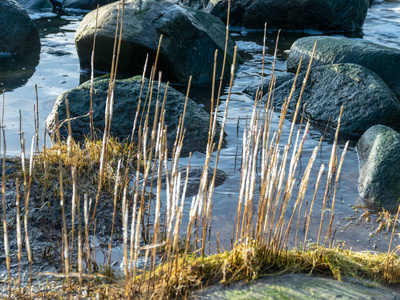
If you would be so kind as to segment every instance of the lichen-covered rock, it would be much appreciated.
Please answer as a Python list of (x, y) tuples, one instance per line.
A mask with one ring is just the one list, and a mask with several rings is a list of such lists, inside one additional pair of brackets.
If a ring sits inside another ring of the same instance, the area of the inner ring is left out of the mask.
[(313, 67), (321, 65), (336, 63), (353, 63), (361, 65), (369, 69), (379, 75), (397, 97), (400, 97), (400, 50), (379, 45), (365, 40), (323, 36), (313, 36), (299, 39), (292, 45), (289, 56), (287, 60), (287, 72), (296, 72), (301, 56), (303, 60), (301, 67), (302, 71), (306, 70), (310, 59), (315, 42), (317, 42), (316, 52), (313, 61)]
[[(118, 70), (138, 75), (142, 74), (146, 55), (150, 55), (149, 65), (154, 62), (160, 37), (163, 35), (158, 62), (158, 70), (163, 72), (162, 78), (172, 82), (187, 83), (191, 74), (193, 77), (192, 84), (200, 84), (212, 81), (215, 50), (218, 50), (217, 76), (221, 72), (225, 45), (225, 26), (219, 19), (201, 11), (183, 7), (166, 1), (144, 1), (134, 0), (126, 3), (125, 7), (121, 49), (120, 53)], [(96, 48), (94, 60), (94, 69), (110, 72), (119, 2), (100, 7), (98, 14)], [(97, 12), (93, 11), (85, 16), (76, 32), (75, 40), (81, 68), (88, 70), (91, 66), (91, 59)], [(232, 63), (235, 43), (231, 37), (229, 37), (227, 60), (225, 68), (225, 75), (230, 76), (230, 67)]]
[[(355, 32), (360, 31), (366, 16), (369, 5), (369, 0), (261, 0), (236, 0), (231, 2), (231, 7), (230, 20), (232, 25), (245, 27), (262, 29), (267, 21), (268, 28), (297, 30), (308, 29), (312, 29), (324, 31), (346, 31)], [(183, 4), (203, 10), (221, 18), (224, 22), (226, 21), (228, 6), (228, 0), (182, 0)]]
[(38, 31), (34, 23), (26, 12), (23, 7), (13, 0), (0, 0), (0, 54), (17, 54), (28, 53), (34, 50), (40, 49), (40, 41)]
[(357, 149), (360, 166), (359, 189), (360, 195), (368, 207), (375, 209), (386, 209), (395, 212), (400, 202), (400, 134), (391, 128), (383, 125), (376, 125), (367, 130), (362, 136), (357, 144)]
[[(382, 80), (373, 72), (357, 64), (332, 64), (312, 68), (302, 98), (302, 105), (306, 103), (305, 112), (307, 117), (312, 120), (325, 125), (329, 120), (329, 126), (336, 128), (341, 106), (345, 106), (341, 122), (340, 133), (348, 135), (351, 138), (358, 138), (370, 127), (377, 124), (384, 124), (400, 130), (400, 102)], [(289, 95), (294, 79), (292, 79), (279, 86), (274, 92), (274, 105), (281, 105)], [(296, 88), (291, 103), (293, 108), (298, 98), (305, 75), (305, 73), (301, 73), (297, 79)]]
[[(90, 89), (90, 81), (89, 81), (59, 96), (51, 113), (46, 120), (46, 126), (51, 133), (55, 133), (56, 125), (55, 115), (57, 111), (59, 118), (61, 124), (66, 118), (66, 114), (65, 99), (68, 98), (71, 118), (79, 117), (71, 120), (72, 130), (72, 137), (78, 140), (90, 135), (89, 121), (89, 117), (80, 117), (89, 113)], [(121, 80), (117, 80), (115, 85), (113, 115), (110, 135), (122, 139), (130, 137), (132, 130), (142, 84), (142, 80), (140, 76), (136, 76), (128, 79)], [(198, 151), (205, 152), (208, 139), (209, 121), (210, 115), (196, 104), (193, 100), (188, 99), (184, 127), (186, 131), (183, 146), (182, 154), (186, 156), (190, 152)], [(185, 95), (169, 87), (167, 94), (165, 110), (165, 123), (167, 127), (168, 148), (172, 149), (174, 144), (179, 123), (180, 116), (183, 112), (185, 103)], [(93, 111), (94, 127), (97, 132), (104, 132), (104, 127), (105, 107), (109, 83), (109, 79), (100, 79), (94, 80), (93, 103)], [(157, 84), (155, 84), (149, 112), (149, 121), (150, 133), (152, 128), (156, 107)], [(142, 106), (145, 101), (148, 89), (148, 80), (146, 79), (142, 93)], [(60, 129), (60, 134), (66, 138), (67, 134), (66, 122)], [(166, 84), (161, 84), (159, 94), (164, 95)], [(162, 95), (158, 106), (161, 110), (162, 100)], [(219, 137), (220, 127), (217, 125), (217, 133)], [(143, 125), (145, 117), (141, 119)]]

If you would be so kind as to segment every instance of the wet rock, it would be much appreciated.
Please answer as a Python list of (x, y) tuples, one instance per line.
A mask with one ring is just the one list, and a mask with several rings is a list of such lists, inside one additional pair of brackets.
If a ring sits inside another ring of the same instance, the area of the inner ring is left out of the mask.
[[(275, 80), (275, 88), (277, 88), (289, 80), (293, 79), (296, 76), (292, 73), (284, 73), (282, 74), (277, 74)], [(249, 95), (253, 98), (255, 98), (257, 91), (260, 91), (261, 85), (259, 84), (252, 84), (245, 88), (243, 92)], [(265, 95), (269, 90), (271, 76), (267, 76), (264, 80), (263, 85), (263, 95)]]
[(88, 10), (92, 10), (96, 9), (99, 4), (99, 8), (100, 7), (113, 2), (116, 2), (116, 0), (64, 0), (62, 4), (63, 9), (75, 9)]
[(72, 55), (72, 53), (62, 50), (58, 50), (60, 49), (56, 50), (51, 49), (47, 51), (47, 53), (52, 55), (59, 56)]
[(386, 209), (395, 212), (399, 204), (400, 186), (400, 134), (391, 128), (383, 125), (376, 125), (367, 130), (362, 136), (357, 144), (357, 149), (360, 166), (359, 189), (360, 195), (368, 207), (375, 209)]
[[(117, 80), (115, 88), (113, 116), (111, 130), (111, 135), (121, 139), (128, 138), (131, 134), (141, 88), (142, 80), (140, 76), (136, 76), (128, 79), (121, 80)], [(201, 108), (192, 100), (188, 99), (185, 122), (184, 127), (186, 130), (182, 154), (188, 154), (195, 151), (205, 151), (208, 138), (209, 114)], [(89, 112), (90, 90), (90, 81), (89, 81), (59, 96), (51, 113), (46, 120), (46, 126), (50, 132), (54, 132), (56, 127), (55, 118), (55, 113), (58, 111), (60, 122), (66, 119), (65, 104), (65, 99), (68, 97), (71, 116), (71, 118), (85, 115)], [(183, 112), (186, 96), (169, 86), (167, 96), (165, 110), (165, 123), (168, 127), (167, 135), (168, 139), (168, 148), (172, 150), (175, 139), (180, 116)], [(105, 108), (109, 79), (96, 79), (94, 83), (93, 100), (93, 111), (94, 127), (97, 132), (104, 130), (104, 120)], [(83, 139), (85, 135), (90, 135), (89, 124), (89, 116), (72, 119), (72, 136), (76, 139)], [(155, 82), (153, 93), (153, 97), (149, 114), (149, 125), (151, 130), (156, 107), (157, 84)], [(142, 94), (142, 106), (145, 100), (148, 89), (148, 81), (146, 78)], [(66, 123), (61, 129), (61, 136), (67, 137)], [(166, 85), (161, 83), (160, 95), (164, 95)], [(219, 135), (220, 127), (218, 127), (217, 134)], [(160, 109), (162, 102), (162, 96), (161, 98)]]
[[(14, 161), (6, 160), (5, 161), (5, 176), (9, 176), (13, 174), (17, 171), (19, 164)], [(3, 174), (3, 159), (1, 159), (0, 162), (0, 178)]]
[(400, 293), (380, 285), (368, 285), (353, 278), (346, 278), (342, 281), (327, 277), (323, 277), (311, 276), (307, 274), (287, 274), (280, 276), (270, 276), (255, 280), (249, 284), (244, 283), (243, 281), (224, 286), (219, 284), (195, 293), (189, 299), (217, 300), (232, 299), (302, 299), (306, 300), (343, 299), (364, 299), (373, 300), (378, 299), (382, 300), (387, 299), (399, 299)]
[(325, 65), (335, 63), (353, 63), (361, 65), (369, 69), (379, 75), (394, 93), (398, 97), (400, 97), (400, 50), (379, 45), (365, 40), (334, 37), (322, 36), (313, 36), (299, 39), (292, 45), (287, 62), (287, 71), (291, 72), (295, 72), (299, 63), (300, 57), (303, 57), (302, 67), (302, 71), (306, 70), (311, 56), (314, 43), (317, 42), (317, 46), (315, 56), (313, 62), (313, 66)]
[[(341, 106), (345, 106), (341, 122), (340, 133), (344, 134), (351, 138), (358, 138), (370, 127), (377, 124), (383, 124), (400, 130), (400, 102), (381, 79), (373, 72), (359, 65), (353, 64), (331, 64), (312, 68), (302, 98), (302, 102), (301, 106), (306, 103), (305, 111), (307, 118), (325, 125), (329, 121), (331, 127), (336, 128)], [(280, 106), (289, 95), (294, 79), (292, 79), (283, 84), (274, 91), (274, 105)], [(293, 109), (299, 96), (305, 73), (301, 73), (297, 79), (296, 88), (291, 101), (291, 106)]]
[[(225, 25), (217, 18), (203, 12), (187, 8), (165, 1), (144, 1), (134, 0), (126, 3), (122, 38), (122, 44), (119, 59), (119, 71), (126, 72), (130, 74), (142, 74), (146, 55), (150, 55), (149, 65), (154, 62), (161, 33), (163, 35), (157, 69), (163, 71), (162, 80), (180, 83), (187, 83), (191, 74), (193, 77), (192, 84), (212, 82), (215, 50), (218, 50), (217, 74), (222, 69), (223, 55), (225, 44)], [(94, 67), (98, 70), (109, 72), (112, 55), (119, 2), (100, 7), (97, 24), (97, 35)], [(96, 20), (96, 11), (92, 12), (85, 16), (76, 32), (75, 40), (80, 63), (82, 69), (89, 69), (91, 65), (91, 57)], [(233, 39), (229, 37), (227, 60), (225, 75), (229, 77), (235, 44)]]
[(30, 11), (51, 11), (53, 8), (53, 6), (50, 0), (16, 0), (19, 4), (27, 10)]
[[(318, 1), (312, 0), (237, 0), (231, 2), (231, 11), (230, 16), (231, 24), (237, 26), (243, 26), (247, 28), (254, 28), (263, 29), (266, 21), (269, 28), (297, 30), (308, 29), (312, 29), (324, 31), (348, 31), (355, 32), (360, 31), (367, 13), (369, 5), (369, 0), (322, 0)], [(228, 0), (183, 0), (184, 5), (191, 6), (205, 11), (217, 16), (226, 22), (228, 4)]]
[(40, 49), (40, 41), (38, 31), (35, 25), (21, 5), (12, 0), (2, 0), (0, 3), (0, 54), (19, 54), (28, 53), (34, 50)]
[[(196, 195), (198, 192), (199, 187), (203, 168), (202, 166), (190, 166), (189, 175), (186, 192), (185, 196), (188, 197)], [(215, 183), (215, 187), (219, 186), (219, 185), (223, 184), (227, 177), (227, 174), (223, 170), (217, 169), (216, 172)], [(187, 168), (178, 168), (177, 172), (181, 172), (180, 194), (182, 194), (187, 174)], [(207, 180), (210, 181), (214, 174), (214, 168), (209, 167), (207, 171)], [(166, 175), (162, 175), (162, 188), (165, 189), (167, 188), (166, 179)]]

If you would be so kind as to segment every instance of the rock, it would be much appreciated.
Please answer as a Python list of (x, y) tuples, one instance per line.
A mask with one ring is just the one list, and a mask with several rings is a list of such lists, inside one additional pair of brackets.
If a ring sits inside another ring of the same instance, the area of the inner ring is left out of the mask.
[(369, 0), (369, 4), (371, 8), (372, 5), (380, 4), (384, 2), (386, 0)]
[[(275, 88), (277, 88), (289, 80), (293, 79), (296, 76), (292, 73), (284, 73), (282, 74), (276, 74), (275, 83)], [(254, 84), (247, 86), (243, 92), (249, 95), (250, 97), (255, 98), (257, 91), (260, 89), (261, 85), (259, 84)], [(267, 76), (264, 80), (263, 85), (263, 95), (264, 95), (269, 91), (269, 87), (271, 78), (271, 76)]]
[(25, 10), (16, 2), (12, 0), (2, 0), (0, 3), (0, 54), (17, 54), (28, 53), (34, 50), (40, 49), (40, 41), (38, 31), (33, 21), (29, 17)]
[(188, 298), (191, 299), (213, 300), (238, 299), (295, 299), (310, 300), (341, 299), (345, 300), (356, 299), (374, 300), (397, 299), (400, 297), (400, 293), (380, 285), (371, 285), (371, 281), (366, 284), (364, 278), (362, 282), (353, 278), (347, 277), (340, 281), (327, 277), (319, 277), (307, 274), (286, 274), (281, 276), (270, 276), (254, 280), (249, 284), (244, 283), (243, 281), (231, 284), (229, 286), (219, 284), (195, 293)]
[[(133, 0), (126, 3), (120, 56), (118, 70), (132, 74), (142, 74), (146, 55), (150, 55), (149, 65), (153, 65), (161, 33), (163, 35), (157, 69), (163, 72), (162, 78), (172, 82), (187, 83), (191, 74), (193, 77), (193, 84), (212, 82), (215, 49), (218, 51), (217, 77), (222, 68), (223, 56), (225, 44), (225, 27), (219, 19), (203, 12), (187, 8), (165, 1), (143, 1), (143, 5), (139, 6), (140, 0)], [(99, 8), (95, 57), (95, 69), (109, 72), (113, 49), (116, 21), (119, 1)], [(85, 16), (76, 32), (75, 40), (81, 68), (88, 70), (91, 66), (91, 57), (96, 19), (96, 11), (92, 12)], [(232, 63), (235, 43), (229, 36), (229, 42), (225, 75), (230, 77), (230, 67)]]
[(96, 9), (99, 4), (99, 8), (100, 7), (110, 3), (116, 2), (116, 0), (64, 0), (62, 4), (63, 9), (75, 9), (88, 10), (92, 10)]
[(395, 213), (399, 204), (400, 186), (400, 134), (391, 128), (383, 125), (375, 125), (366, 131), (357, 143), (357, 149), (360, 167), (359, 188), (360, 195), (369, 208), (378, 209), (384, 208)]
[[(325, 125), (328, 121), (331, 127), (336, 128), (341, 106), (345, 106), (341, 122), (340, 132), (352, 138), (356, 138), (360, 136), (370, 127), (377, 124), (383, 124), (400, 129), (400, 102), (381, 79), (373, 72), (359, 65), (353, 64), (331, 64), (329, 65), (315, 67), (311, 69), (307, 84), (302, 97), (302, 102), (301, 106), (306, 103), (305, 113), (308, 118), (312, 120)], [(274, 105), (281, 105), (290, 92), (294, 79), (292, 79), (283, 84), (274, 91)], [(291, 103), (293, 108), (299, 96), (305, 73), (301, 73), (297, 79), (296, 88)]]
[[(203, 168), (202, 166), (190, 166), (186, 193), (185, 196), (188, 197), (196, 195), (198, 192), (199, 187)], [(219, 185), (223, 184), (227, 177), (227, 174), (223, 170), (217, 169), (216, 172), (215, 183), (215, 187), (219, 186)], [(186, 180), (187, 168), (178, 168), (177, 172), (181, 172), (180, 194), (181, 196), (183, 191), (184, 185)], [(209, 167), (207, 171), (207, 180), (209, 181), (212, 179), (214, 172), (213, 168)], [(167, 188), (166, 180), (166, 176), (164, 173), (162, 176), (162, 190)], [(156, 186), (156, 180), (157, 176), (154, 176), (154, 186)]]
[[(115, 88), (113, 116), (111, 130), (111, 135), (123, 139), (128, 138), (131, 134), (142, 82), (140, 75), (129, 79), (117, 80)], [(190, 152), (198, 151), (205, 152), (208, 138), (209, 118), (209, 114), (190, 99), (188, 99), (184, 128), (186, 129), (185, 137), (183, 145), (182, 154), (186, 156)], [(50, 133), (54, 133), (56, 128), (55, 113), (58, 112), (60, 123), (66, 119), (65, 104), (65, 99), (68, 97), (71, 116), (71, 118), (82, 116), (87, 114), (89, 110), (90, 88), (90, 81), (89, 81), (59, 96), (51, 113), (46, 120), (46, 127), (49, 129)], [(167, 96), (165, 110), (165, 123), (168, 127), (167, 138), (168, 136), (168, 148), (172, 150), (175, 139), (180, 116), (183, 111), (186, 96), (169, 86)], [(95, 80), (94, 84), (93, 99), (93, 111), (94, 127), (97, 132), (104, 130), (104, 123), (105, 105), (109, 79), (100, 79)], [(72, 138), (79, 140), (90, 134), (89, 123), (89, 116), (77, 118), (71, 122), (72, 128)], [(156, 106), (157, 85), (155, 82), (149, 117), (150, 130), (151, 130)], [(146, 78), (142, 94), (142, 106), (148, 90), (148, 81)], [(67, 133), (66, 124), (60, 130), (62, 136), (66, 137)], [(165, 89), (165, 84), (161, 84), (160, 95), (164, 95)], [(217, 133), (219, 138), (220, 127), (218, 126)], [(160, 102), (162, 102), (162, 96), (160, 96)], [(144, 117), (141, 123), (144, 124)]]
[(361, 65), (371, 70), (381, 77), (398, 98), (400, 95), (400, 50), (383, 46), (364, 40), (322, 36), (313, 36), (299, 39), (292, 45), (287, 62), (287, 72), (295, 72), (299, 63), (300, 57), (303, 56), (302, 71), (306, 70), (311, 56), (314, 43), (317, 42), (317, 46), (315, 55), (312, 66), (316, 66), (335, 63), (353, 63)]
[(29, 11), (51, 11), (53, 8), (53, 6), (50, 0), (16, 0), (22, 7)]
[[(321, 0), (317, 1), (313, 0), (237, 0), (231, 2), (231, 7), (230, 20), (232, 25), (256, 29), (263, 29), (266, 21), (269, 28), (294, 30), (313, 29), (323, 31), (341, 31), (356, 32), (360, 31), (367, 13), (369, 5), (369, 0)], [(226, 22), (228, 4), (228, 0), (182, 0), (183, 4), (203, 10), (217, 16)]]

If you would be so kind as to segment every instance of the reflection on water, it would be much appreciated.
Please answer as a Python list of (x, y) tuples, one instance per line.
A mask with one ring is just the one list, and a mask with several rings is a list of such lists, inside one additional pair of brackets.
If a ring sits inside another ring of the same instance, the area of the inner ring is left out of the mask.
[(39, 62), (40, 53), (40, 49), (35, 49), (30, 53), (25, 55), (13, 56), (0, 56), (0, 89), (8, 92), (21, 86), (25, 85), (34, 73)]

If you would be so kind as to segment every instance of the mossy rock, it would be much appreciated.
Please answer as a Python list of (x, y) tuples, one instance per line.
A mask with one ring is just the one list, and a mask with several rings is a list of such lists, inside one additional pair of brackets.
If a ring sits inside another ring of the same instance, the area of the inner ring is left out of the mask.
[(314, 44), (317, 43), (316, 50), (313, 61), (313, 67), (330, 64), (347, 63), (352, 63), (361, 65), (377, 74), (384, 81), (397, 97), (400, 97), (400, 50), (373, 43), (366, 40), (324, 36), (312, 36), (298, 39), (292, 46), (287, 61), (287, 72), (296, 72), (300, 59), (302, 58), (301, 72), (303, 72), (307, 69), (313, 50)]
[(383, 299), (400, 299), (400, 293), (386, 288), (378, 284), (366, 286), (366, 281), (362, 284), (353, 279), (347, 278), (342, 282), (331, 278), (323, 277), (311, 276), (304, 274), (288, 274), (290, 275), (272, 276), (256, 280), (250, 284), (241, 282), (225, 286), (218, 285), (195, 294), (189, 299), (206, 300), (234, 300), (261, 299), (270, 300), (293, 299), (310, 300), (341, 299), (345, 300), (356, 299), (368, 300)]
[[(342, 105), (344, 109), (341, 121), (340, 133), (346, 135), (346, 138), (357, 139), (370, 127), (377, 124), (383, 124), (400, 130), (400, 102), (378, 75), (366, 68), (356, 64), (344, 63), (346, 64), (333, 64), (320, 66), (312, 68), (302, 97), (301, 108), (305, 103), (305, 113), (307, 118), (317, 123), (324, 125), (328, 123), (330, 127), (336, 128)], [(274, 90), (274, 105), (281, 106), (285, 99), (289, 96), (294, 80), (292, 79), (287, 81)], [(296, 88), (289, 108), (294, 109), (301, 91), (302, 84), (306, 74), (304, 72), (299, 75), (296, 84)]]
[[(131, 136), (140, 93), (142, 102), (142, 112), (148, 91), (149, 82), (146, 78), (141, 94), (142, 79), (140, 75), (128, 79), (116, 80), (115, 85), (113, 115), (110, 133), (114, 137), (125, 139)], [(67, 118), (66, 113), (65, 98), (69, 100), (70, 117), (75, 119), (71, 120), (72, 130), (72, 137), (77, 140), (81, 140), (90, 135), (89, 118), (88, 114), (90, 105), (90, 80), (58, 97), (51, 113), (46, 120), (46, 126), (50, 132), (54, 134), (56, 130), (56, 113), (58, 113), (60, 124)], [(209, 122), (210, 115), (192, 100), (188, 98), (184, 127), (186, 131), (183, 145), (182, 154), (186, 155), (196, 151), (205, 152), (208, 139)], [(186, 96), (169, 86), (167, 94), (165, 110), (165, 123), (167, 127), (168, 149), (172, 149), (174, 144), (181, 114), (183, 114)], [(94, 128), (96, 132), (104, 132), (105, 107), (109, 83), (109, 79), (95, 79), (93, 89), (93, 112)], [(163, 82), (158, 92), (156, 82), (153, 89), (153, 97), (149, 111), (149, 137), (153, 126), (157, 102), (157, 95), (159, 95), (159, 108), (161, 108), (166, 86)], [(64, 137), (68, 137), (67, 124), (65, 121), (59, 132)], [(217, 124), (217, 137), (219, 137), (220, 128)], [(140, 118), (143, 126), (146, 116)], [(140, 128), (138, 123), (136, 129)]]
[[(154, 63), (161, 34), (163, 35), (157, 64), (158, 70), (162, 72), (162, 80), (171, 82), (186, 84), (192, 75), (192, 85), (199, 85), (212, 82), (215, 51), (218, 50), (217, 67), (216, 67), (218, 79), (222, 71), (225, 43), (225, 25), (217, 18), (204, 12), (179, 6), (167, 1), (145, 1), (134, 0), (126, 2), (124, 10), (124, 20), (118, 70), (124, 72), (138, 75), (142, 74), (147, 54), (149, 54), (149, 67)], [(117, 20), (119, 1), (99, 8), (98, 13), (96, 47), (94, 58), (94, 69), (101, 71), (110, 71)], [(76, 32), (75, 41), (80, 62), (81, 69), (90, 69), (94, 35), (96, 28), (96, 11), (93, 11), (85, 16)], [(225, 76), (229, 77), (234, 54), (235, 43), (229, 35), (228, 39), (227, 60), (225, 67)], [(241, 61), (238, 55), (237, 63)]]
[(357, 144), (357, 149), (360, 166), (359, 188), (360, 196), (369, 208), (381, 210), (382, 208), (395, 212), (400, 202), (400, 134), (391, 128), (383, 125), (376, 125), (367, 130), (360, 139)]
[[(256, 29), (263, 29), (266, 22), (269, 28), (295, 30), (312, 29), (329, 32), (336, 31), (356, 32), (360, 31), (366, 16), (369, 5), (369, 0), (263, 0), (237, 0), (231, 1), (230, 20), (232, 25)], [(192, 6), (205, 11), (220, 18), (226, 23), (228, 7), (228, 0), (180, 0), (185, 5)]]

